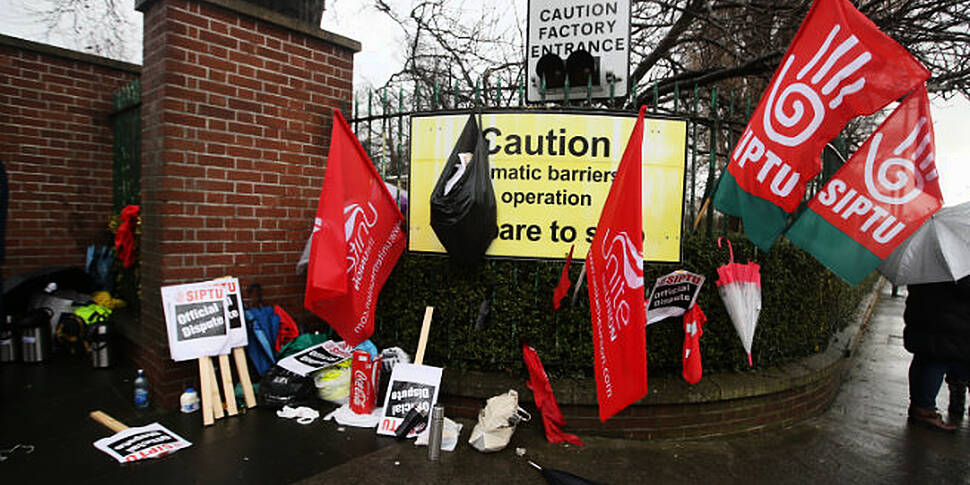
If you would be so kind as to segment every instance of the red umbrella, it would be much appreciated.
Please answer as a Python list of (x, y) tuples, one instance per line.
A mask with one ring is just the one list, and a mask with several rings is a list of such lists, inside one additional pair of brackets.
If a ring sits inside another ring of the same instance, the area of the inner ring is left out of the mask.
[[(722, 266), (717, 269), (719, 279), (716, 283), (720, 297), (723, 301), (734, 326), (739, 335), (748, 357), (749, 366), (752, 366), (751, 350), (754, 334), (761, 308), (761, 289), (760, 266), (756, 263), (750, 262), (746, 264), (734, 263), (732, 243), (728, 240), (730, 259), (728, 264)], [(718, 246), (721, 247), (721, 238), (718, 238)]]

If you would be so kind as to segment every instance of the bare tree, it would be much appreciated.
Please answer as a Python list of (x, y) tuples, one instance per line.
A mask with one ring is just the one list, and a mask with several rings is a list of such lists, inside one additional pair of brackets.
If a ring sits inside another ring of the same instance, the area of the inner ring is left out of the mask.
[[(625, 101), (629, 105), (648, 104), (661, 110), (673, 108), (674, 93), (715, 88), (757, 102), (811, 6), (811, 0), (633, 0), (631, 24), (631, 84), (637, 88), (635, 96)], [(496, 7), (480, 16), (463, 15), (466, 4), (452, 0), (413, 0), (408, 9), (400, 9), (400, 2), (374, 0), (377, 8), (398, 23), (408, 39), (405, 66), (388, 81), (388, 86), (403, 84), (426, 96), (437, 87), (443, 91), (457, 82), (465, 89), (455, 97), (442, 96), (439, 106), (449, 108), (455, 101), (467, 106), (475, 93), (469, 87), (481, 85), (481, 92), (494, 93), (495, 84), (502, 83), (505, 102), (496, 103), (490, 95), (484, 104), (511, 104), (524, 78), (524, 19), (517, 18), (511, 6)], [(884, 32), (904, 46), (931, 71), (929, 90), (945, 97), (960, 93), (970, 97), (970, 2), (963, 0), (853, 0), (857, 7)], [(727, 110), (722, 103), (720, 107), (702, 106), (697, 120), (704, 126), (697, 138), (701, 149), (715, 152), (720, 165), (746, 120), (746, 109)], [(858, 146), (877, 120), (878, 116), (853, 120), (841, 135), (848, 148)], [(714, 136), (708, 134), (725, 129), (729, 132)], [(708, 168), (699, 167), (702, 181)]]
[[(640, 96), (641, 103), (655, 88), (661, 96), (671, 93), (676, 84), (706, 86), (727, 83), (735, 87), (753, 88), (756, 94), (764, 88), (811, 5), (811, 1), (760, 0), (645, 0), (637, 3), (634, 12), (633, 52), (636, 57), (632, 78), (646, 88)], [(884, 32), (910, 50), (933, 73), (928, 88), (945, 96), (959, 93), (970, 95), (970, 3), (959, 0), (916, 0), (912, 1), (870, 0), (858, 2), (858, 8)]]
[(47, 41), (61, 40), (68, 43), (70, 48), (101, 56), (129, 61), (137, 60), (139, 44), (136, 40), (140, 37), (139, 26), (135, 20), (134, 0), (56, 0), (39, 2), (26, 0), (21, 0), (22, 8), (33, 19), (44, 27), (45, 36)]
[[(668, 99), (678, 85), (684, 88), (719, 86), (737, 89), (756, 98), (764, 88), (811, 5), (811, 0), (634, 0), (631, 27), (631, 79), (638, 87), (636, 104), (648, 102), (655, 93), (662, 99)], [(450, 0), (421, 0), (413, 2), (409, 10), (396, 10), (389, 0), (374, 0), (378, 9), (388, 15), (403, 28), (408, 42), (405, 66), (392, 79), (391, 83), (405, 81), (423, 88), (456, 80), (469, 87), (480, 81), (482, 87), (502, 81), (508, 88), (521, 82), (525, 36), (522, 31), (524, 19), (515, 18), (515, 8), (504, 7), (488, 10), (481, 16), (462, 15), (467, 3)], [(860, 0), (857, 7), (882, 30), (910, 50), (932, 73), (929, 89), (944, 96), (960, 93), (970, 95), (970, 3), (963, 0)]]
[[(387, 15), (402, 27), (407, 43), (404, 68), (390, 78), (388, 85), (401, 81), (413, 83), (419, 91), (432, 94), (437, 90), (441, 107), (452, 107), (456, 101), (468, 102), (475, 92), (467, 87), (478, 85), (480, 93), (492, 92), (493, 87), (505, 86), (510, 93), (523, 77), (522, 55), (524, 47), (524, 37), (521, 27), (523, 19), (514, 18), (516, 10), (510, 5), (502, 5), (497, 2), (487, 6), (477, 2), (434, 0), (417, 1), (408, 9), (399, 12), (388, 0), (375, 0), (376, 8)], [(462, 87), (463, 91), (452, 89), (456, 83)]]

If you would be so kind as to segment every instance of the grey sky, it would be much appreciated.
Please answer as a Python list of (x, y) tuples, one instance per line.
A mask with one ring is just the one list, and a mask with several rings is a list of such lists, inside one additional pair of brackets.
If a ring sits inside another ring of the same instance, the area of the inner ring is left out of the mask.
[[(372, 7), (372, 2), (357, 0), (328, 0), (322, 24), (325, 29), (362, 42), (362, 51), (355, 56), (354, 90), (381, 85), (403, 64), (403, 34), (399, 26)], [(970, 116), (970, 101), (961, 96), (956, 96), (947, 101), (934, 99), (933, 112), (937, 154), (936, 159), (946, 206), (970, 201), (970, 139), (966, 135), (966, 123)], [(65, 31), (69, 26), (60, 26), (61, 30), (46, 36), (44, 27), (35, 21), (25, 7), (41, 8), (53, 0), (0, 0), (0, 33), (12, 36), (78, 50)], [(141, 63), (141, 14), (133, 9), (134, 0), (120, 0), (132, 7), (125, 12), (130, 25), (128, 29), (131, 47), (120, 60)], [(507, 15), (509, 19), (525, 19), (527, 0), (502, 0), (503, 8), (513, 9), (517, 15)], [(417, 0), (388, 0), (388, 4), (404, 9)]]

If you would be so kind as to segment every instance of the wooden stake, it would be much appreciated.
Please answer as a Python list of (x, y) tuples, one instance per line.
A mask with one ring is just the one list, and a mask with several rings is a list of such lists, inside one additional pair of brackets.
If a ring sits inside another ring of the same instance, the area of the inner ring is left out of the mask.
[(415, 359), (415, 364), (422, 365), (427, 343), (433, 311), (433, 307), (427, 305), (422, 326), (420, 333), (419, 341)]
[(210, 384), (210, 390), (212, 394), (213, 400), (211, 403), (215, 420), (221, 419), (225, 416), (220, 394), (218, 389), (219, 385), (215, 372), (213, 364), (210, 357), (205, 357), (207, 364), (207, 373)]
[(586, 263), (584, 259), (580, 274), (577, 279), (572, 297), (571, 298), (571, 305), (575, 305), (578, 294), (582, 286), (585, 279), (586, 271)]
[(232, 380), (232, 373), (228, 354), (219, 354), (220, 371), (222, 382), (223, 392), (225, 396), (227, 412), (229, 416), (234, 416), (238, 414), (236, 403), (234, 388)]
[(693, 231), (696, 231), (702, 219), (708, 208), (710, 201), (710, 197), (705, 200), (700, 209), (695, 219), (693, 227)]
[(101, 411), (92, 411), (89, 415), (93, 420), (103, 425), (116, 433), (126, 430), (128, 426), (115, 419), (109, 415)]
[(242, 347), (233, 348), (233, 355), (238, 375), (241, 382), (247, 409), (256, 407), (257, 403), (252, 385), (247, 363), (245, 355)]
[(212, 382), (209, 378), (209, 374), (206, 369), (207, 369), (206, 363), (211, 364), (208, 357), (198, 357), (201, 393), (202, 402), (203, 422), (204, 426), (212, 425), (214, 422), (212, 402)]

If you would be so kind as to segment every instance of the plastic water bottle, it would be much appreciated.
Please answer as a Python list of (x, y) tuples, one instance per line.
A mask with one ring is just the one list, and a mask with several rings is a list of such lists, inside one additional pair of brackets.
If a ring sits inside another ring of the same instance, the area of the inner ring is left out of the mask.
[(136, 408), (147, 408), (149, 405), (149, 394), (147, 381), (144, 375), (144, 371), (140, 368), (136, 378), (134, 381), (134, 403)]

